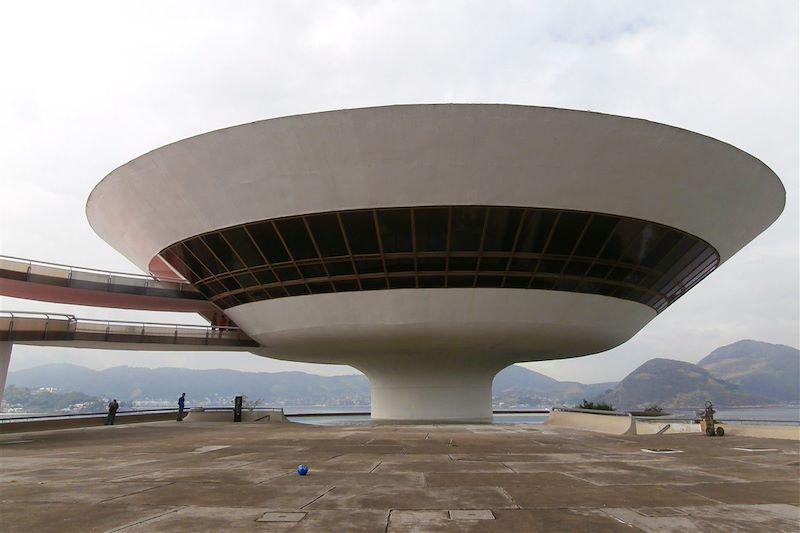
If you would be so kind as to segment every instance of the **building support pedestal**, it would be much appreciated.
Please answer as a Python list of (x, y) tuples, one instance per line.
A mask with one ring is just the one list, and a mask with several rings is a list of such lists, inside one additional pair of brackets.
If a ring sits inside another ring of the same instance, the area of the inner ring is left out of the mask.
[(492, 423), (492, 383), (495, 375), (501, 369), (494, 365), (470, 365), (463, 362), (452, 364), (440, 364), (436, 361), (423, 362), (414, 360), (404, 365), (394, 358), (391, 363), (384, 366), (371, 363), (355, 365), (369, 377), (371, 389), (371, 418), (376, 421), (407, 423), (436, 423)]

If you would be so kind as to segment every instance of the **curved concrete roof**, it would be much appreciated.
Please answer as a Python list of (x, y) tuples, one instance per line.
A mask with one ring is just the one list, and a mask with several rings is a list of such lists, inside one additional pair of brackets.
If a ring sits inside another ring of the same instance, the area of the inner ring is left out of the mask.
[(724, 142), (689, 131), (644, 120), (572, 110), (497, 104), (432, 104), (352, 109), (270, 119), (211, 132), (158, 148), (116, 169), (97, 185), (86, 204), (90, 224), (101, 237), (146, 271), (152, 258), (169, 244), (207, 231), (246, 222), (302, 213), (382, 206), (473, 205), (535, 206), (609, 213), (654, 221), (686, 231), (711, 243), (725, 261), (777, 219), (785, 203), (785, 191), (778, 177), (760, 160)]

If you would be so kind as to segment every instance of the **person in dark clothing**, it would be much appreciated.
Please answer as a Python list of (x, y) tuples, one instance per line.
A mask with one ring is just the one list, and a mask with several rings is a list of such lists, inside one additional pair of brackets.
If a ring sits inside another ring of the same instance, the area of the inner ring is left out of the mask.
[(115, 419), (116, 413), (119, 407), (119, 405), (116, 399), (113, 399), (108, 405), (108, 412), (106, 421), (104, 425), (113, 425)]
[(180, 397), (178, 400), (178, 408), (177, 421), (182, 421), (185, 404), (185, 391)]

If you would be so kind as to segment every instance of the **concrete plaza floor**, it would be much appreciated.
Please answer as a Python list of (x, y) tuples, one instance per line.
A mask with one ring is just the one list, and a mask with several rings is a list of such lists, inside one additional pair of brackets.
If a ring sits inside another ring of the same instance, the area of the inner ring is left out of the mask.
[[(1, 435), (0, 440), (0, 530), (6, 532), (199, 532), (308, 531), (312, 532), (563, 531), (800, 531), (800, 444), (796, 441), (734, 437), (712, 438), (689, 434), (638, 436), (611, 436), (533, 425), (455, 426), (373, 426), (327, 427), (298, 424), (236, 424), (186, 421), (149, 423)], [(299, 477), (294, 469), (301, 462), (310, 466), (309, 476)], [(642, 448), (670, 449), (679, 453), (648, 453)]]

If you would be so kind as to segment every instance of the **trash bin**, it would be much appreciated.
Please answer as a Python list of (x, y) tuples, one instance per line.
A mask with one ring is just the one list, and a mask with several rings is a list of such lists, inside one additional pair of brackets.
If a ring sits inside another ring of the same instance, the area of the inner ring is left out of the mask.
[(243, 396), (236, 396), (234, 403), (234, 422), (241, 422), (242, 418)]

